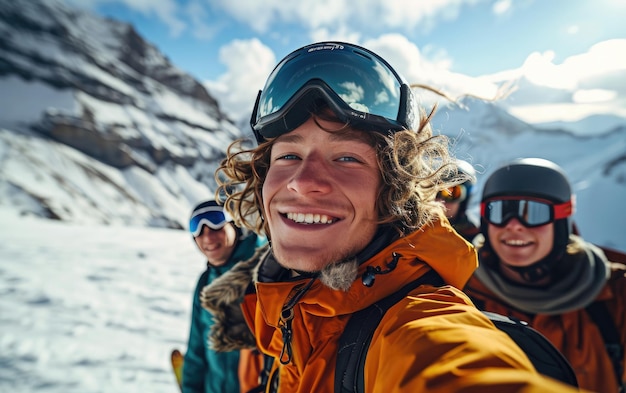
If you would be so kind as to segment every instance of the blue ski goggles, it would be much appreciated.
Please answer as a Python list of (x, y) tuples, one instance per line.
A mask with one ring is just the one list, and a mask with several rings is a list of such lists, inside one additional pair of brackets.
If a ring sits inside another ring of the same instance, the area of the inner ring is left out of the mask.
[(202, 231), (202, 227), (205, 225), (214, 230), (219, 230), (225, 226), (230, 220), (231, 222), (230, 216), (225, 213), (222, 207), (216, 206), (210, 206), (194, 212), (194, 213), (190, 219), (189, 225), (189, 229), (193, 236), (196, 237), (200, 235)]
[(339, 42), (322, 42), (303, 47), (293, 52), (279, 62), (268, 78), (265, 87), (259, 92), (250, 121), (252, 129), (258, 142), (290, 132), (305, 122), (310, 116), (315, 103), (319, 100), (324, 101), (339, 119), (363, 130), (387, 133), (405, 129), (413, 129), (417, 117), (414, 99), (410, 87), (398, 73), (382, 58), (369, 50), (355, 45)]
[(524, 198), (499, 198), (486, 201), (481, 203), (481, 216), (489, 223), (499, 227), (504, 227), (510, 219), (515, 218), (526, 227), (536, 227), (548, 224), (557, 220), (567, 218), (573, 214), (573, 205), (572, 200), (561, 204), (555, 204), (543, 200), (539, 200)]

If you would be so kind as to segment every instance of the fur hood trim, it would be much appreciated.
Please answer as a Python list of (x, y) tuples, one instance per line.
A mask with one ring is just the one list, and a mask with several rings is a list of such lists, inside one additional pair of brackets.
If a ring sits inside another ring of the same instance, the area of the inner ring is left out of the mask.
[(214, 323), (211, 327), (208, 339), (209, 345), (213, 350), (221, 352), (256, 348), (256, 341), (244, 318), (240, 305), (248, 287), (253, 284), (253, 275), (259, 262), (269, 247), (265, 245), (256, 249), (254, 254), (250, 259), (239, 262), (231, 269), (202, 289), (200, 299), (202, 306), (212, 314)]

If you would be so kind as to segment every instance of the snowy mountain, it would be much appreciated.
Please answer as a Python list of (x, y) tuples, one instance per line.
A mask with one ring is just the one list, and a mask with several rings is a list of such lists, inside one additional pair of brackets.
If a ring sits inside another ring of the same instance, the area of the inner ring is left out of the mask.
[(128, 24), (98, 18), (82, 12), (69, 9), (55, 1), (37, 1), (29, 2), (0, 2), (0, 115), (1, 203), (13, 206), (23, 213), (74, 222), (115, 223), (182, 228), (192, 204), (213, 195), (214, 184), (213, 173), (229, 142), (242, 135), (200, 83), (170, 63), (155, 47), (148, 43)]
[(478, 205), (483, 184), (492, 171), (509, 160), (522, 157), (539, 157), (551, 160), (563, 167), (572, 185), (576, 198), (576, 211), (574, 218), (581, 233), (586, 239), (600, 245), (626, 251), (626, 212), (621, 208), (626, 190), (626, 124), (622, 124), (609, 131), (595, 136), (578, 134), (562, 128), (545, 129), (530, 125), (512, 116), (493, 103), (467, 98), (463, 103), (465, 109), (455, 106), (439, 109), (432, 123), (434, 128), (452, 138), (452, 149), (455, 155), (472, 163), (478, 172), (478, 182), (472, 193), (470, 204), (472, 214), (478, 216)]
[[(231, 120), (221, 111), (218, 103), (200, 83), (174, 65), (130, 25), (70, 9), (54, 1), (37, 0), (26, 2), (0, 2), (0, 182), (0, 207), (10, 207), (20, 214), (44, 217), (76, 224), (99, 224), (183, 228), (191, 206), (199, 200), (212, 196), (215, 187), (213, 174), (230, 141), (250, 134), (240, 119)], [(472, 162), (479, 172), (479, 183), (474, 192), (472, 208), (475, 215), (482, 183), (492, 170), (507, 160), (525, 156), (543, 157), (555, 161), (567, 171), (577, 193), (578, 208), (575, 218), (585, 238), (602, 245), (626, 250), (625, 213), (620, 204), (626, 191), (626, 120), (605, 115), (575, 123), (532, 126), (506, 112), (507, 102), (489, 102), (465, 98), (462, 107), (451, 105), (439, 108), (432, 123), (436, 130), (452, 137), (455, 155)], [(532, 83), (525, 83), (510, 99), (531, 103)], [(563, 93), (554, 89), (541, 91), (542, 100), (563, 99)], [(580, 131), (591, 126), (589, 120), (605, 131), (593, 134)]]

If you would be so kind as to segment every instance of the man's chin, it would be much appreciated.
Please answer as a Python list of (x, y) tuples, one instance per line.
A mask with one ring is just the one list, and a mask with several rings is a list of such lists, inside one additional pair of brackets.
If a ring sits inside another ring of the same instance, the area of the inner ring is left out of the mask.
[(302, 272), (313, 273), (318, 272), (325, 268), (328, 264), (332, 263), (332, 259), (316, 250), (285, 250), (284, 248), (273, 245), (272, 246), (273, 253), (277, 262), (285, 268)]

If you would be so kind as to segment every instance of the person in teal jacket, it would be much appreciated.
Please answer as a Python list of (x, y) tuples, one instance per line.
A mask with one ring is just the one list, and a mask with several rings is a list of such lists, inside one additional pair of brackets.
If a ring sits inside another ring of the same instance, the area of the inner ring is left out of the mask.
[(183, 366), (182, 393), (240, 393), (240, 386), (238, 372), (240, 352), (236, 350), (226, 351), (219, 351), (212, 347), (208, 338), (214, 325), (213, 315), (206, 309), (202, 307), (201, 294), (203, 288), (231, 268), (238, 262), (250, 259), (260, 249), (267, 243), (266, 239), (251, 232), (246, 232), (235, 226), (230, 217), (216, 201), (211, 200), (201, 203), (194, 208), (190, 218), (189, 229), (198, 248), (207, 257), (207, 269), (201, 274), (194, 292), (192, 314), (188, 344)]

